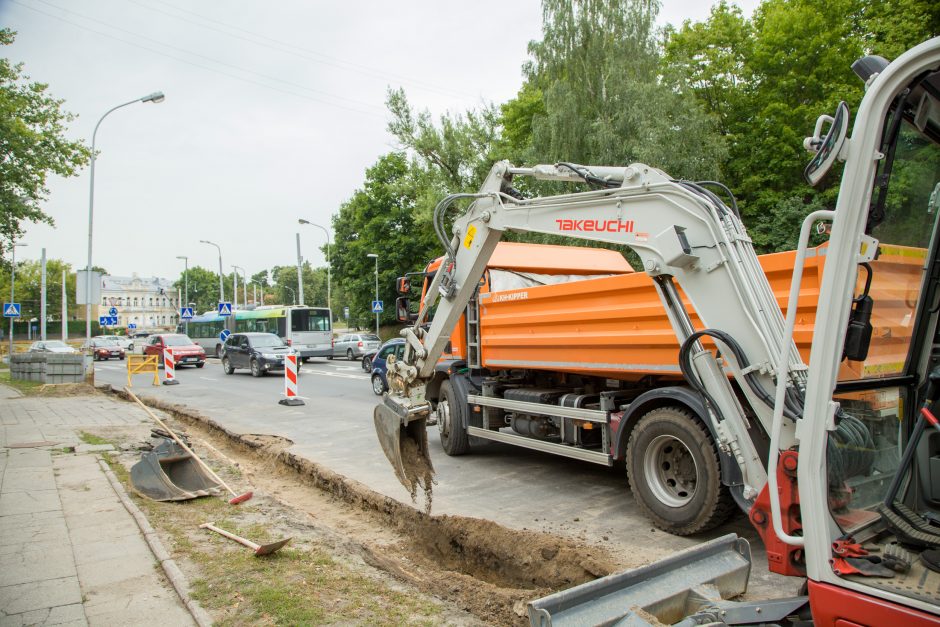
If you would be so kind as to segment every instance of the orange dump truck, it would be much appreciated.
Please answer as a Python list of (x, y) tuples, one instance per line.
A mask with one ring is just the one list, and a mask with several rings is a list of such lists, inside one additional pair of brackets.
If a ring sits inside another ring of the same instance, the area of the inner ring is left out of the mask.
[[(650, 276), (634, 271), (619, 252), (604, 249), (500, 242), (491, 258), (478, 291), (454, 331), (426, 395), (433, 402), (443, 450), (452, 456), (467, 453), (474, 438), (496, 441), (606, 465), (624, 459), (637, 503), (659, 527), (676, 534), (694, 533), (719, 524), (741, 497), (739, 468), (728, 453), (707, 454), (714, 449), (702, 398), (683, 381), (677, 358), (680, 347)], [(844, 381), (895, 374), (902, 370), (913, 312), (925, 257), (922, 249), (883, 246), (868, 294), (873, 298), (872, 343), (864, 362), (843, 361), (839, 378)], [(822, 244), (807, 260), (799, 296), (795, 343), (808, 364), (818, 296), (827, 247)], [(759, 261), (785, 314), (795, 252), (762, 255)], [(659, 443), (654, 463), (634, 451), (637, 441)], [(657, 436), (655, 425), (678, 418), (688, 427)], [(427, 265), (425, 290), (441, 259)], [(767, 440), (755, 420), (752, 438)], [(697, 329), (703, 326), (685, 301)], [(864, 291), (864, 275), (859, 278), (858, 293)], [(486, 407), (474, 400), (487, 396)], [(408, 306), (400, 301), (399, 312)]]

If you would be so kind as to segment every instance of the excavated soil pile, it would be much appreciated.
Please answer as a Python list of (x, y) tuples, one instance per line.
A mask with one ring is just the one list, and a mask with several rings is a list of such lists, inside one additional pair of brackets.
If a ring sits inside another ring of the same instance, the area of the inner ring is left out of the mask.
[(258, 490), (266, 490), (293, 508), (307, 512), (318, 522), (344, 536), (343, 547), (368, 563), (425, 592), (460, 606), (490, 624), (526, 624), (525, 602), (608, 574), (617, 568), (601, 550), (546, 533), (509, 529), (491, 521), (457, 516), (431, 516), (408, 505), (375, 492), (361, 484), (287, 451), (291, 441), (269, 436), (235, 434), (190, 410), (149, 399), (146, 403), (169, 412), (224, 450), (224, 457), (239, 468)]

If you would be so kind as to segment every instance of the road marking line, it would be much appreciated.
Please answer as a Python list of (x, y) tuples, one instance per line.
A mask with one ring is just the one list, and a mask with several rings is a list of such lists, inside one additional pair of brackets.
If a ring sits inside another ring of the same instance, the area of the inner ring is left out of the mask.
[(300, 371), (305, 374), (312, 374), (324, 376), (340, 378), (357, 379), (365, 379), (366, 377), (362, 375), (357, 376), (348, 374), (338, 373), (325, 372), (316, 370), (311, 370), (305, 369)]
[(198, 377), (201, 379), (209, 381), (216, 381), (219, 379), (214, 378), (204, 377)]

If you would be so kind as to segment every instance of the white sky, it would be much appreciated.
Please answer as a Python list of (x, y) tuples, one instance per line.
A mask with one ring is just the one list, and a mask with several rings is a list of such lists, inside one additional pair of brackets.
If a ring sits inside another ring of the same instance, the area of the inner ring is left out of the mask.
[[(225, 273), (238, 264), (250, 275), (271, 266), (296, 264), (295, 232), (301, 232), (303, 256), (316, 266), (324, 265), (322, 230), (296, 224), (301, 217), (329, 228), (330, 218), (363, 182), (365, 169), (396, 146), (385, 129), (388, 119), (384, 106), (387, 87), (404, 87), (412, 104), (435, 114), (464, 111), (483, 102), (501, 103), (513, 97), (521, 85), (527, 44), (541, 35), (541, 9), (538, 0), (447, 2), (439, 0), (333, 2), (294, 0), (267, 2), (243, 0), (0, 0), (0, 25), (18, 31), (15, 43), (0, 54), (23, 64), (30, 78), (49, 84), (52, 95), (65, 100), (65, 109), (78, 115), (67, 133), (89, 144), (95, 123), (109, 108), (159, 90), (167, 95), (163, 104), (133, 104), (109, 115), (97, 133), (93, 262), (118, 275), (178, 277), (184, 266), (176, 255), (188, 255), (190, 265), (218, 270), (217, 249), (198, 240), (212, 240), (221, 246)], [(57, 226), (29, 225), (18, 259), (39, 259), (41, 248), (81, 269), (87, 256), (89, 174), (87, 168), (76, 178), (50, 180), (51, 195), (44, 207)], [(711, 3), (693, 0), (664, 0), (660, 24), (705, 19)], [(759, 0), (738, 0), (748, 15)]]

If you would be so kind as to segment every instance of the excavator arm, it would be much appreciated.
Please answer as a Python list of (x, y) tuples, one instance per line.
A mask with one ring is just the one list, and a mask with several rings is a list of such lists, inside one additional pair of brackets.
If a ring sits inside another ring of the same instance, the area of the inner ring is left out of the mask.
[[(389, 392), (375, 411), (375, 425), (381, 443), (401, 482), (414, 494), (418, 486), (429, 487), (432, 474), (424, 423), (432, 408), (424, 393), (452, 330), (473, 295), (499, 239), (505, 231), (545, 233), (626, 246), (636, 252), (653, 281), (680, 345), (680, 364), (688, 381), (706, 400), (721, 448), (732, 455), (742, 472), (745, 499), (753, 499), (767, 482), (767, 470), (749, 435), (749, 417), (755, 417), (769, 434), (773, 418), (775, 379), (779, 364), (787, 374), (789, 408), (785, 411), (780, 448), (794, 445), (794, 424), (800, 415), (797, 400), (805, 387), (806, 368), (794, 344), (785, 333), (785, 321), (739, 217), (714, 194), (695, 184), (672, 179), (662, 171), (640, 163), (618, 168), (564, 164), (517, 168), (504, 161), (494, 165), (478, 193), (447, 196), (435, 209), (435, 226), (447, 253), (425, 296), (415, 325), (403, 331), (407, 345), (402, 359), (388, 366)], [(511, 187), (514, 176), (587, 183), (599, 187), (591, 191), (524, 199)], [(454, 221), (452, 238), (444, 237), (443, 215), (457, 200), (472, 199), (468, 209)], [(707, 328), (694, 329), (680, 289)], [(746, 412), (727, 376), (726, 367), (736, 379), (750, 410)], [(718, 358), (700, 342), (706, 335), (719, 347), (722, 357)], [(434, 303), (438, 304), (431, 327), (425, 331), (421, 324)]]

